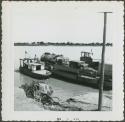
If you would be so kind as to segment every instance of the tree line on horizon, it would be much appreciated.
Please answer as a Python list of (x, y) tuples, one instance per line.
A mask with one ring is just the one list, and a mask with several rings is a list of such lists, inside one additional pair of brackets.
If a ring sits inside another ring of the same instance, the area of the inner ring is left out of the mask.
[[(51, 45), (56, 46), (68, 46), (66, 45), (73, 46), (101, 46), (104, 44), (102, 43), (97, 42), (87, 43), (80, 43), (66, 42), (46, 42), (46, 43), (42, 41), (40, 42), (30, 42), (32, 43), (24, 42), (23, 43), (21, 42), (14, 43), (14, 46), (47, 46)], [(112, 43), (106, 43), (106, 46), (112, 46)]]

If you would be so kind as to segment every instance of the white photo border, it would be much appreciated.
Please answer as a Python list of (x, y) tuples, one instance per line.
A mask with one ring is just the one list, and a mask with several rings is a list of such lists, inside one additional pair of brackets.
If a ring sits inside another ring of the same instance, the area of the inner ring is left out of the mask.
[[(124, 87), (124, 62), (123, 58), (124, 52), (123, 54), (124, 42), (124, 18), (123, 20), (124, 13), (123, 8), (124, 10), (124, 2), (120, 1), (121, 2), (115, 1), (86, 1), (88, 2), (82, 1), (77, 2), (75, 1), (58, 1), (54, 3), (56, 4), (60, 4), (60, 2), (64, 4), (75, 4), (83, 2), (85, 2), (86, 5), (90, 4), (94, 5), (97, 4), (101, 6), (100, 8), (107, 7), (108, 9), (112, 6), (113, 6), (116, 16), (115, 20), (116, 24), (116, 31), (113, 42), (113, 110), (111, 111), (83, 111), (81, 112), (57, 111), (14, 111), (14, 43), (12, 39), (11, 41), (11, 32), (9, 27), (7, 26), (11, 24), (9, 20), (9, 16), (11, 8), (11, 3), (16, 2), (22, 4), (20, 3), (31, 4), (35, 4), (41, 2), (47, 2), (45, 1), (34, 1), (30, 2), (18, 1), (3, 1), (2, 4), (2, 120), (7, 121), (13, 120), (18, 121), (24, 120), (26, 121), (30, 120), (31, 121), (58, 121), (56, 120), (65, 121), (116, 121), (120, 121), (124, 119), (124, 113), (123, 115), (124, 107), (124, 91), (123, 93)], [(51, 0), (46, 3), (51, 4)]]

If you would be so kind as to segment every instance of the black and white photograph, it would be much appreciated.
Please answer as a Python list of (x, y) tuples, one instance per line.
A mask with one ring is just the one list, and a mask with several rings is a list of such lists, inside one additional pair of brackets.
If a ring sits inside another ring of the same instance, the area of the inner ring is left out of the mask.
[(123, 24), (124, 26), (123, 18), (124, 2), (110, 1), (112, 2), (100, 1), (49, 1), (3, 1), (2, 4), (2, 118), (5, 120), (23, 120), (58, 121), (81, 121), (86, 120), (90, 121), (94, 120), (96, 121), (123, 120), (123, 98), (123, 57), (124, 33)]

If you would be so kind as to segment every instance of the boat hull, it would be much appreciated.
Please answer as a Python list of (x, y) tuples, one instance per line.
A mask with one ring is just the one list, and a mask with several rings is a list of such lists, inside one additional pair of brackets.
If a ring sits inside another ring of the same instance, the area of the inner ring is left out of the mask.
[[(80, 84), (90, 86), (97, 88), (99, 88), (99, 77), (92, 77), (83, 75), (79, 75), (75, 73), (67, 72), (60, 70), (56, 70), (56, 69), (52, 71), (53, 78), (54, 77), (56, 77), (65, 79), (70, 82), (77, 83), (75, 84)], [(108, 84), (105, 80), (104, 85), (104, 89), (112, 89), (112, 82), (108, 82)]]
[(47, 75), (43, 74), (39, 74), (35, 73), (30, 70), (23, 67), (20, 67), (19, 69), (22, 74), (29, 76), (33, 78), (41, 80), (48, 79), (49, 78), (51, 74), (45, 74)]
[(96, 78), (92, 78), (88, 76), (85, 77), (84, 75), (79, 75), (75, 73), (67, 72), (59, 70), (53, 70), (52, 72), (53, 76), (56, 76), (70, 80), (72, 82), (83, 84), (85, 84), (96, 85), (97, 87), (98, 82), (98, 78), (94, 77)]

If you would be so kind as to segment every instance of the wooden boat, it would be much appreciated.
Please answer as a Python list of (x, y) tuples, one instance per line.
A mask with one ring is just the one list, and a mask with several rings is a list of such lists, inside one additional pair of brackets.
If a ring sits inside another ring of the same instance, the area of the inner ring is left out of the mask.
[(45, 71), (45, 67), (44, 62), (39, 62), (38, 64), (38, 60), (29, 58), (23, 58), (25, 59), (20, 59), (20, 65), (19, 70), (20, 72), (33, 78), (42, 80), (43, 79), (48, 79), (50, 77), (51, 73), (50, 71), (46, 70)]

